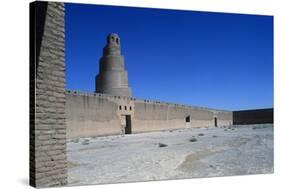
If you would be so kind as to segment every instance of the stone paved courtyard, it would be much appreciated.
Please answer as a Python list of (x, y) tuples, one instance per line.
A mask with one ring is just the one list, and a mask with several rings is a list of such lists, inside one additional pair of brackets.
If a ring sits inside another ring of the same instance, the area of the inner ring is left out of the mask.
[(68, 179), (69, 185), (98, 184), (141, 181), (206, 177), (273, 173), (273, 128), (272, 124), (240, 126), (221, 128), (199, 128), (147, 133), (113, 136), (74, 139), (68, 140), (67, 145), (68, 169)]

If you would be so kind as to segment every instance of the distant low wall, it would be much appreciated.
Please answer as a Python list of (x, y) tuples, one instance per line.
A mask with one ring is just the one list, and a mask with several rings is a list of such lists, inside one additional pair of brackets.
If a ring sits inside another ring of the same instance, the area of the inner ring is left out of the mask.
[(232, 124), (232, 112), (199, 107), (190, 106), (146, 100), (142, 100), (128, 97), (124, 97), (93, 93), (83, 93), (75, 91), (66, 91), (66, 113), (67, 135), (68, 138), (99, 136), (121, 134), (122, 132), (122, 116), (130, 115), (131, 123), (131, 132), (134, 133), (178, 129), (196, 127), (211, 127), (228, 125)]
[(153, 103), (141, 101), (136, 101), (135, 104), (135, 110), (133, 122), (133, 129), (132, 127), (133, 132), (146, 132), (151, 131), (164, 130), (184, 128), (186, 127), (185, 121), (185, 117), (189, 115), (189, 110), (184, 108), (178, 107), (174, 105), (169, 104)]
[(156, 101), (136, 99), (135, 98), (115, 96), (96, 93), (86, 93), (75, 91), (66, 91), (66, 112), (67, 138), (85, 137), (111, 135), (122, 134), (122, 123), (124, 126), (124, 116), (129, 116), (131, 128), (130, 129), (132, 133), (146, 132), (177, 129), (201, 127), (216, 127), (243, 124), (273, 123), (273, 109), (249, 110), (232, 112), (201, 107), (197, 107)]
[(269, 109), (260, 109), (252, 110), (234, 111), (233, 114), (233, 123), (234, 125), (245, 124), (256, 124), (269, 123), (273, 123), (273, 112), (274, 112), (273, 108)]
[(135, 101), (135, 109), (133, 126), (134, 124), (133, 131), (136, 132), (140, 132), (160, 130), (165, 130), (185, 128), (198, 127), (215, 127), (215, 118), (217, 118), (217, 126), (229, 125), (232, 124), (232, 112), (214, 110), (210, 109), (181, 105), (165, 103), (157, 103), (151, 102)]

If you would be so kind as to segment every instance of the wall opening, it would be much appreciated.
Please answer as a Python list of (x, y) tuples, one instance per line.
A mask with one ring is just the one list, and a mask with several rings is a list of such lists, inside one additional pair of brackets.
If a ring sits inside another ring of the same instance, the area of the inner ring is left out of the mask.
[(214, 126), (217, 127), (217, 117), (215, 117), (214, 120)]
[(186, 123), (190, 122), (190, 116), (187, 116), (185, 119), (185, 121)]
[(131, 134), (131, 116), (130, 115), (126, 115), (126, 121), (125, 134)]
[(185, 123), (187, 128), (190, 128), (191, 127), (190, 122), (190, 115), (189, 115), (185, 117)]
[(124, 134), (130, 134), (132, 133), (131, 120), (131, 115), (121, 115), (121, 133)]

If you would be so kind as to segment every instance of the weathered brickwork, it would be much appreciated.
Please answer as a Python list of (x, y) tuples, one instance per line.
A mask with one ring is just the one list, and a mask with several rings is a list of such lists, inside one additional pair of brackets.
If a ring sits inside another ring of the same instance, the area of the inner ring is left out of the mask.
[[(108, 94), (93, 93), (89, 94), (65, 90), (65, 33), (64, 20), (65, 12), (64, 3), (52, 2), (35, 2), (30, 5), (30, 185), (36, 187), (42, 187), (61, 186), (67, 184), (67, 165), (66, 142), (66, 138), (86, 137), (147, 132), (163, 130), (178, 129), (200, 127), (212, 127), (227, 126), (239, 121), (245, 124), (248, 123), (265, 121), (273, 122), (273, 110), (266, 111), (234, 112), (198, 107), (147, 100), (136, 99), (131, 97), (131, 89), (128, 87), (127, 74), (124, 70), (116, 75), (123, 80), (117, 80), (113, 74), (109, 84), (102, 80), (96, 83), (104, 82), (102, 88), (97, 90)], [(115, 35), (111, 34), (108, 39), (113, 39), (119, 46), (119, 37)], [(113, 66), (113, 61), (107, 57), (106, 64)], [(123, 64), (121, 55), (118, 62)]]
[[(31, 69), (34, 64), (34, 75), (30, 74), (31, 80), (31, 102), (35, 99), (35, 103), (31, 103), (31, 119), (30, 136), (30, 184), (35, 187), (40, 187), (59, 186), (67, 184), (67, 167), (66, 144), (66, 130), (65, 107), (66, 100), (65, 93), (65, 52), (64, 40), (65, 36), (64, 27), (64, 3), (50, 2), (36, 2), (31, 5), (31, 9), (36, 10), (29, 16), (35, 21), (31, 26), (36, 37), (33, 37), (36, 45), (40, 44), (40, 47), (35, 47), (31, 43), (31, 51), (35, 50), (35, 58), (31, 59)], [(40, 30), (40, 26), (36, 25), (36, 17), (44, 18), (43, 30)], [(46, 7), (45, 15), (43, 17), (44, 12), (38, 12), (42, 7)], [(42, 35), (39, 39), (36, 35), (40, 35), (38, 31), (42, 31)], [(36, 41), (41, 39), (40, 43)]]
[(145, 100), (122, 96), (118, 96), (106, 94), (94, 93), (87, 93), (76, 91), (66, 90), (66, 114), (67, 138), (87, 137), (122, 134), (122, 119), (124, 115), (130, 116), (131, 122), (131, 133), (147, 132), (163, 130), (181, 129), (185, 128), (204, 127), (228, 126), (232, 124), (232, 113), (233, 112), (208, 108), (183, 105), (179, 104), (168, 103), (157, 101)]

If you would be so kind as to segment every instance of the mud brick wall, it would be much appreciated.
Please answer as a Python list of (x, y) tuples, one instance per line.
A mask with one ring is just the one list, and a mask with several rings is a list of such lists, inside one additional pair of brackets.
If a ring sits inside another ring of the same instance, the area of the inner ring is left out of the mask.
[(250, 110), (234, 111), (233, 114), (233, 123), (234, 125), (245, 124), (258, 124), (269, 123), (273, 123), (273, 112), (274, 112), (273, 108), (269, 108), (271, 109), (262, 109)]
[[(214, 121), (214, 117), (217, 117), (217, 126), (223, 126), (232, 124), (232, 112), (228, 111), (218, 110), (200, 107), (189, 106), (177, 104), (157, 102), (151, 102), (147, 100), (146, 101), (136, 100), (135, 103), (135, 109), (133, 122), (132, 127), (133, 132), (144, 132), (162, 130), (179, 129), (183, 128), (204, 127), (215, 127)], [(187, 116), (190, 118), (190, 122), (188, 124), (186, 121)]]
[(64, 27), (64, 4), (55, 2), (35, 2), (30, 4), (30, 185), (36, 187), (42, 187), (59, 186), (67, 184), (67, 167), (66, 144), (66, 131), (65, 108), (66, 99), (65, 94), (65, 53), (64, 40), (65, 36)]
[(121, 130), (120, 122), (118, 114), (118, 104), (111, 98), (105, 95), (97, 94), (90, 94), (74, 92), (66, 92), (66, 114), (67, 134), (67, 138), (85, 137), (98, 136), (113, 135), (120, 134)]
[[(122, 115), (129, 115), (131, 118), (131, 129), (132, 133), (149, 132), (153, 131), (179, 129), (195, 127), (215, 127), (214, 118), (217, 117), (217, 126), (229, 126), (232, 122), (232, 112), (207, 108), (190, 106), (170, 103), (166, 103), (158, 101), (145, 100), (128, 97), (114, 96), (114, 95), (95, 93), (87, 93), (79, 91), (66, 90), (66, 114), (67, 138), (89, 137), (121, 134)], [(191, 118), (189, 122), (185, 121), (187, 117)]]

